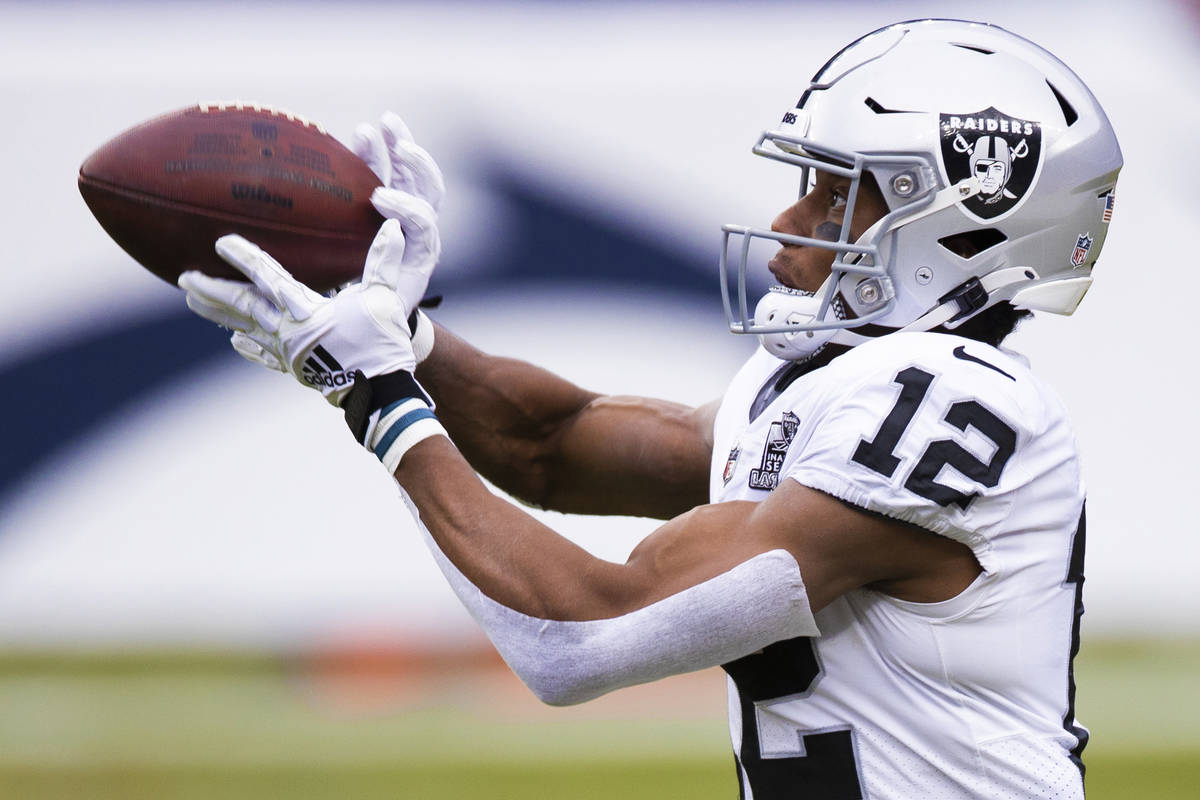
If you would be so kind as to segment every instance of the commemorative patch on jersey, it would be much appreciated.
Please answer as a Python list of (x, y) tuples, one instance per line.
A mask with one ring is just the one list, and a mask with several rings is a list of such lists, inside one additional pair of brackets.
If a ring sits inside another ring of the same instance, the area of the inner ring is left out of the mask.
[[(795, 437), (800, 421), (797, 415), (789, 411), (783, 413), (779, 420), (771, 423), (764, 445), (762, 458), (759, 467), (751, 470), (748, 481), (749, 488), (773, 491), (778, 485), (779, 477), (787, 452)], [(732, 476), (727, 465), (727, 475)]]
[(973, 175), (978, 178), (982, 188), (979, 194), (962, 201), (961, 205), (968, 214), (980, 220), (995, 220), (1017, 209), (1039, 177), (1042, 158), (1042, 128), (1040, 123), (1011, 116), (991, 107), (984, 110), (967, 114), (940, 114), (941, 145), (939, 152), (947, 180), (951, 186)]

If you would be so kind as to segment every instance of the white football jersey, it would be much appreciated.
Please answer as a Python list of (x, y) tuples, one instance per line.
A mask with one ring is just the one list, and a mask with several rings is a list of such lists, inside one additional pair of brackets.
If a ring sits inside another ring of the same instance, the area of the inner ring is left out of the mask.
[(774, 391), (789, 365), (760, 350), (737, 374), (716, 417), (711, 500), (762, 500), (783, 480), (795, 480), (861, 508), (903, 520), (970, 546), (984, 571), (969, 588), (947, 602), (909, 603), (866, 588), (845, 594), (816, 615), (821, 637), (786, 640), (724, 666), (729, 679), (730, 725), (744, 798), (940, 800), (944, 798), (1083, 798), (1081, 752), (1088, 733), (1074, 719), (1073, 655), (1077, 651), (1082, 584), (1084, 491), (1073, 434), (1061, 402), (1017, 357), (976, 341), (938, 333), (894, 333), (862, 345)]

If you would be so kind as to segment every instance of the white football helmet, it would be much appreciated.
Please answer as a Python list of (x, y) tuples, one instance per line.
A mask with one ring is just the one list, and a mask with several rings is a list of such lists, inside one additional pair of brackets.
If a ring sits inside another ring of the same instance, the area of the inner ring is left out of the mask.
[[(1070, 69), (1038, 45), (991, 24), (949, 20), (921, 20), (894, 24), (860, 38), (837, 53), (814, 77), (798, 102), (774, 129), (762, 133), (753, 153), (801, 168), (801, 195), (808, 191), (813, 169), (851, 178), (849, 202), (837, 242), (727, 224), (720, 265), (725, 310), (733, 332), (758, 334), (766, 350), (784, 359), (804, 360), (830, 340), (852, 345), (897, 329), (926, 330), (942, 325), (952, 328), (1001, 300), (1022, 308), (1072, 314), (1091, 284), (1091, 272), (1106, 237), (1122, 155), (1113, 129), (1095, 97)], [(775, 287), (750, 311), (747, 295), (750, 243), (754, 237), (835, 251), (832, 275), (815, 295)], [(848, 240), (853, 205), (864, 171), (873, 175), (890, 211), (855, 241)], [(739, 237), (736, 280), (728, 272), (732, 237)]]

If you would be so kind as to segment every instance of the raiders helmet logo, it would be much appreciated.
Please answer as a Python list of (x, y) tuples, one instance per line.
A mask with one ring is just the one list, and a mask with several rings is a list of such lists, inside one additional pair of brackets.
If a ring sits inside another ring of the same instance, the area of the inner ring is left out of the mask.
[(993, 220), (1005, 215), (1018, 207), (1034, 185), (1039, 175), (1042, 157), (1042, 129), (1040, 123), (1013, 117), (991, 108), (968, 114), (940, 114), (941, 145), (940, 154), (947, 180), (951, 186), (970, 176), (978, 177), (982, 188), (980, 193), (961, 202), (966, 213), (982, 220)]

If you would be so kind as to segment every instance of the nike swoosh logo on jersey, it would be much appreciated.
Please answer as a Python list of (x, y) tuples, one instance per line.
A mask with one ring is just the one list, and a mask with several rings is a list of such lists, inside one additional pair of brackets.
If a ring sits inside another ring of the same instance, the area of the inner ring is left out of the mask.
[(953, 356), (961, 360), (977, 363), (993, 370), (1016, 382), (1016, 378), (1000, 368), (988, 362), (966, 352), (964, 346), (960, 345), (952, 351)]

